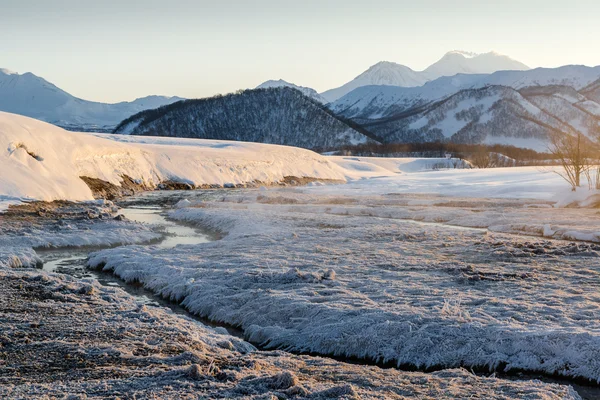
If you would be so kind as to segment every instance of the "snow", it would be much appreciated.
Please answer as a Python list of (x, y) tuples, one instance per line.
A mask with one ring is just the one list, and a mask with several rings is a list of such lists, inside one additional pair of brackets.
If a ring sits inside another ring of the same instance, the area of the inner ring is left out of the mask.
[[(17, 211), (13, 210), (6, 214), (0, 216), (0, 267), (34, 267), (42, 262), (34, 249), (69, 248), (85, 247), (90, 248), (98, 248), (111, 246), (153, 242), (161, 239), (163, 235), (152, 230), (148, 225), (133, 223), (125, 224), (119, 221), (113, 220), (117, 207), (109, 201), (95, 201), (77, 204), (63, 205), (44, 204), (40, 205), (25, 205)], [(38, 218), (26, 217), (32, 214)]]
[(590, 100), (588, 100), (577, 103), (577, 106), (582, 108), (588, 112), (598, 117), (600, 117), (600, 104)]
[[(445, 138), (450, 138), (466, 126), (471, 121), (467, 118), (460, 120), (456, 117), (460, 112), (474, 108), (479, 108), (484, 113), (490, 113), (490, 109), (501, 97), (499, 94), (491, 96), (487, 96), (482, 99), (467, 99), (460, 101), (444, 119), (435, 122), (432, 128), (437, 128), (441, 130)], [(480, 123), (484, 123), (484, 121), (479, 121)]]
[(358, 88), (373, 85), (387, 85), (405, 87), (415, 87), (423, 85), (428, 80), (418, 72), (414, 71), (408, 67), (396, 63), (383, 61), (372, 66), (367, 70), (349, 82), (340, 87), (328, 90), (320, 94), (329, 102), (333, 102)]
[[(354, 161), (354, 170), (346, 176), (357, 181), (332, 190), (344, 193), (359, 193), (380, 194), (387, 191), (402, 193), (430, 193), (447, 196), (461, 196), (467, 193), (473, 197), (502, 198), (530, 198), (544, 200), (551, 200), (556, 193), (568, 192), (568, 185), (555, 173), (551, 167), (530, 167), (479, 169), (454, 169), (450, 159), (406, 158), (348, 157), (332, 156), (328, 159), (341, 166), (347, 166), (349, 161)], [(364, 177), (371, 177), (366, 168), (371, 164), (386, 165), (389, 178), (366, 180), (358, 180)], [(448, 170), (434, 171), (433, 165), (444, 161), (448, 166)], [(363, 174), (356, 163), (365, 164), (366, 174)], [(399, 177), (393, 177), (395, 172), (412, 172)]]
[(600, 67), (591, 67), (570, 65), (557, 68), (539, 68), (521, 71), (499, 71), (489, 74), (470, 74), (462, 73), (451, 76), (443, 76), (418, 87), (376, 86), (372, 85), (359, 87), (334, 101), (330, 106), (335, 111), (349, 117), (359, 115), (370, 118), (382, 113), (392, 106), (399, 106), (401, 110), (409, 108), (424, 102), (429, 102), (445, 98), (461, 90), (477, 88), (494, 85), (511, 87), (517, 89), (533, 86), (558, 85), (570, 86), (577, 90), (581, 89), (600, 78)]
[(156, 305), (141, 305), (121, 289), (102, 286), (90, 280), (76, 280), (64, 275), (46, 273), (39, 271), (0, 268), (0, 309), (4, 317), (0, 321), (5, 359), (0, 368), (4, 377), (0, 392), (1, 398), (158, 398), (162, 399), (215, 398), (395, 398), (399, 394), (416, 398), (463, 398), (475, 394), (483, 398), (496, 400), (529, 396), (546, 399), (580, 399), (570, 386), (544, 383), (537, 380), (511, 381), (490, 377), (479, 377), (464, 369), (450, 369), (433, 373), (409, 372), (343, 363), (318, 357), (298, 356), (278, 351), (262, 352), (240, 339), (224, 334), (223, 329), (212, 329), (192, 319)]
[(443, 76), (453, 76), (460, 73), (475, 74), (487, 74), (502, 70), (529, 70), (529, 67), (524, 64), (510, 58), (510, 57), (494, 52), (490, 52), (482, 54), (470, 53), (459, 51), (451, 51), (440, 60), (426, 69), (423, 73), (431, 79), (436, 79)]
[[(110, 271), (128, 282), (138, 282), (163, 297), (178, 301), (195, 314), (241, 327), (249, 340), (265, 347), (370, 359), (421, 368), (459, 366), (537, 371), (600, 381), (599, 303), (597, 298), (599, 245), (580, 243), (573, 244), (541, 237), (543, 233), (554, 235), (588, 230), (599, 238), (600, 217), (592, 210), (547, 208), (544, 200), (514, 200), (507, 183), (496, 184), (493, 175), (530, 188), (530, 192), (544, 198), (554, 179), (536, 170), (454, 171), (397, 174), (393, 177), (363, 180), (344, 185), (246, 192), (222, 197), (219, 201), (203, 201), (200, 207), (176, 208), (169, 217), (221, 232), (225, 237), (217, 242), (178, 248), (176, 253), (136, 246), (101, 251), (90, 255), (89, 266)], [(421, 181), (459, 180), (459, 173), (465, 178), (461, 186), (454, 184), (455, 197), (419, 194), (417, 189), (403, 194), (398, 184), (414, 174), (414, 185)], [(504, 200), (488, 199), (497, 194), (508, 197)], [(461, 230), (447, 224), (478, 228)], [(534, 178), (542, 178), (536, 189)]]
[(218, 185), (247, 183), (257, 181), (274, 184), (289, 176), (344, 180), (343, 171), (317, 154), (307, 150), (282, 146), (226, 141), (140, 137), (69, 132), (57, 127), (25, 117), (0, 112), (0, 156), (0, 199), (2, 204), (12, 201), (30, 199), (50, 201), (60, 199), (79, 201), (94, 199), (88, 186), (78, 177), (83, 176), (100, 179), (119, 185), (123, 174), (152, 186), (167, 180), (190, 183), (195, 185), (210, 184)]
[[(81, 212), (97, 214), (114, 210), (110, 202), (99, 202), (51, 207), (47, 204), (27, 205), (41, 211), (38, 218), (24, 221), (18, 214), (0, 224), (0, 307), (4, 362), (0, 364), (0, 372), (5, 378), (0, 390), (1, 398), (23, 398), (85, 396), (144, 398), (248, 397), (351, 398), (393, 398), (399, 395), (417, 398), (464, 398), (472, 396), (499, 400), (509, 398), (580, 399), (572, 387), (524, 379), (517, 381), (475, 375), (465, 369), (443, 367), (442, 371), (430, 373), (386, 369), (279, 351), (260, 351), (245, 340), (227, 335), (224, 328), (212, 329), (187, 316), (172, 312), (155, 301), (144, 304), (118, 287), (103, 286), (91, 278), (78, 279), (32, 268), (42, 260), (31, 248), (18, 247), (53, 240), (54, 246), (70, 246), (80, 237), (111, 246), (110, 233), (139, 240), (148, 229), (142, 225), (108, 218), (80, 219)], [(438, 349), (418, 340), (440, 325), (451, 332), (463, 331), (468, 335), (486, 331), (478, 322), (487, 318), (483, 308), (494, 310), (505, 297), (475, 306), (471, 300), (477, 296), (469, 292), (459, 299), (450, 287), (455, 280), (444, 275), (445, 271), (472, 277), (487, 270), (463, 271), (460, 266), (427, 264), (439, 277), (428, 284), (446, 282), (440, 293), (421, 292), (416, 284), (421, 276), (413, 271), (417, 261), (409, 253), (419, 240), (439, 251), (439, 243), (426, 242), (426, 232), (396, 223), (383, 227), (380, 220), (364, 223), (365, 217), (327, 215), (324, 209), (313, 215), (307, 207), (315, 198), (298, 191), (273, 189), (266, 191), (221, 192), (210, 200), (182, 200), (169, 216), (217, 228), (229, 234), (224, 240), (200, 245), (182, 245), (168, 249), (157, 246), (125, 246), (92, 255), (92, 263), (106, 256), (121, 264), (118, 269), (125, 277), (144, 276), (139, 280), (158, 293), (179, 300), (196, 313), (210, 300), (215, 318), (232, 321), (247, 314), (246, 328), (251, 340), (296, 343), (285, 347), (309, 350), (308, 343), (342, 354), (352, 347), (367, 355), (375, 348), (382, 358), (393, 355), (404, 338), (409, 351), (414, 349), (437, 362), (453, 355), (515, 361), (510, 366), (533, 365), (536, 351), (522, 351), (523, 343), (510, 347), (511, 336), (497, 336), (490, 346), (510, 353), (476, 355), (475, 348), (486, 341), (460, 342), (457, 351), (451, 337)], [(559, 366), (553, 361), (563, 356), (560, 339), (538, 350), (549, 354), (547, 369)], [(386, 281), (394, 282), (394, 265), (409, 262), (402, 284), (376, 291)], [(595, 367), (580, 368), (578, 363), (588, 359), (571, 357), (574, 373), (584, 374)], [(344, 202), (319, 196), (320, 207), (338, 207)], [(449, 244), (464, 245), (472, 233), (466, 231)], [(298, 209), (287, 209), (286, 198), (299, 200)], [(412, 296), (426, 300), (422, 306), (405, 302)], [(364, 270), (363, 262), (374, 262), (373, 271)], [(510, 283), (511, 271), (497, 275)], [(388, 248), (406, 240), (404, 249)], [(573, 352), (579, 351), (579, 341), (574, 339)], [(508, 312), (522, 312), (514, 303)], [(158, 265), (170, 276), (158, 275)], [(371, 247), (378, 241), (385, 244), (378, 249)], [(355, 323), (362, 320), (373, 324), (360, 326)], [(230, 309), (218, 308), (219, 303), (228, 304)], [(544, 306), (535, 307), (535, 312), (544, 312)], [(362, 331), (368, 336), (364, 339), (357, 336)], [(537, 344), (533, 334), (528, 343)], [(421, 310), (433, 312), (416, 316)], [(308, 330), (296, 333), (303, 325)], [(193, 196), (207, 193), (187, 192)]]
[(329, 160), (343, 168), (345, 172), (345, 178), (349, 180), (394, 176), (401, 173), (412, 172), (430, 171), (442, 169), (464, 168), (469, 166), (465, 162), (457, 159), (437, 158), (398, 158), (376, 157), (356, 157), (334, 156), (328, 156)]

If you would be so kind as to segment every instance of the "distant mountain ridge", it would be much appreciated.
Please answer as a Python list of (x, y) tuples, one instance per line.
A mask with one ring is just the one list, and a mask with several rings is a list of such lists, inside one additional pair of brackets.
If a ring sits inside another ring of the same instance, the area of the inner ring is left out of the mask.
[(286, 145), (314, 149), (331, 149), (346, 145), (361, 144), (370, 141), (369, 133), (356, 126), (351, 126), (336, 116), (323, 105), (295, 88), (285, 86), (272, 88), (247, 90), (233, 94), (203, 99), (182, 101), (153, 110), (148, 110), (137, 114), (123, 121), (113, 132), (120, 134), (245, 141)]
[(149, 108), (154, 108), (181, 100), (177, 97), (151, 96), (137, 99), (131, 102), (123, 102), (111, 104), (89, 101), (77, 98), (42, 78), (30, 73), (19, 74), (7, 69), (0, 69), (0, 111), (4, 111), (27, 116), (67, 128), (78, 129), (112, 129), (121, 121), (131, 115)]
[(490, 74), (460, 74), (450, 77), (441, 77), (422, 86), (408, 88), (393, 86), (366, 86), (358, 88), (329, 105), (334, 112), (347, 118), (375, 119), (387, 117), (410, 109), (443, 99), (462, 90), (480, 88), (492, 85), (506, 86), (516, 89), (520, 89), (533, 86), (544, 86), (553, 85), (570, 86), (577, 90), (583, 90), (600, 78), (600, 67), (572, 66), (565, 66), (557, 68), (540, 68), (524, 71), (500, 71)]
[(453, 76), (457, 74), (487, 74), (504, 70), (529, 70), (528, 66), (507, 56), (494, 52), (479, 54), (470, 53), (459, 51), (452, 51), (447, 53), (438, 61), (422, 71), (415, 71), (404, 65), (386, 61), (377, 63), (351, 81), (340, 87), (328, 90), (320, 94), (329, 102), (333, 102), (357, 88), (372, 85), (383, 85), (405, 87), (416, 87), (421, 86), (428, 82), (444, 76)]

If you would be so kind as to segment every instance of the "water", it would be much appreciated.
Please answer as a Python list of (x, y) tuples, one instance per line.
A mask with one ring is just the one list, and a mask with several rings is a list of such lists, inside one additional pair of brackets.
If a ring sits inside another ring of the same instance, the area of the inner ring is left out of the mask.
[(204, 243), (214, 240), (213, 236), (215, 236), (183, 224), (174, 222), (169, 220), (164, 217), (162, 207), (154, 206), (140, 206), (121, 209), (119, 213), (128, 219), (134, 221), (152, 225), (163, 230), (166, 236), (163, 240), (155, 245), (164, 249), (174, 247), (178, 245), (192, 245)]
[[(243, 332), (237, 328), (214, 323), (209, 320), (195, 316), (189, 313), (180, 305), (163, 299), (139, 285), (128, 284), (110, 273), (87, 269), (85, 265), (89, 252), (102, 249), (98, 248), (72, 249), (35, 249), (44, 262), (42, 269), (48, 272), (61, 273), (80, 279), (96, 279), (102, 286), (118, 287), (130, 294), (135, 300), (137, 304), (158, 307), (167, 307), (177, 314), (185, 315), (207, 326), (224, 328), (232, 335), (243, 339)], [(159, 206), (145, 205), (122, 208), (119, 213), (130, 220), (151, 225), (159, 232), (164, 235), (161, 240), (153, 245), (163, 249), (172, 248), (178, 245), (190, 245), (206, 243), (215, 240), (216, 235), (165, 219), (165, 209)]]

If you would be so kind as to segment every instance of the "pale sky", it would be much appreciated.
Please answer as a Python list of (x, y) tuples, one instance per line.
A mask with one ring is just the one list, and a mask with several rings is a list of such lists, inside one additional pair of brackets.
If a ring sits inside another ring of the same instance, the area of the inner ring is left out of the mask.
[(0, 67), (20, 72), (33, 72), (72, 94), (88, 100), (116, 102), (153, 94), (174, 95), (191, 98), (208, 96), (256, 86), (268, 79), (282, 79), (321, 91), (342, 85), (379, 61), (386, 60), (404, 64), (416, 70), (424, 69), (450, 50), (463, 50), (481, 53), (493, 50), (507, 55), (532, 67), (553, 67), (568, 64), (600, 65), (600, 0), (509, 0), (497, 1), (475, 0), (362, 0), (293, 0), (210, 0), (0, 0)]

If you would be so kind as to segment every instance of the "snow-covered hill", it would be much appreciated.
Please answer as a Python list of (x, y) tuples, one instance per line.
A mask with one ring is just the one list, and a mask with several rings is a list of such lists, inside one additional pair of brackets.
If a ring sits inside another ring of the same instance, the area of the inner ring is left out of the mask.
[(315, 90), (311, 88), (307, 87), (299, 86), (281, 79), (278, 80), (270, 80), (263, 83), (256, 87), (256, 89), (262, 89), (282, 87), (290, 87), (301, 91), (304, 95), (312, 98), (323, 104), (327, 103), (327, 100), (322, 96)]
[(287, 145), (315, 149), (323, 149), (338, 148), (344, 145), (366, 143), (368, 137), (334, 115), (324, 106), (315, 100), (302, 94), (299, 90), (287, 87), (247, 90), (243, 92), (204, 99), (183, 101), (172, 105), (140, 113), (122, 122), (114, 133), (153, 136), (184, 137), (191, 138), (233, 140)]
[(452, 51), (443, 56), (440, 60), (433, 64), (423, 71), (415, 71), (406, 66), (390, 62), (380, 62), (374, 65), (351, 81), (340, 87), (323, 92), (322, 96), (329, 102), (335, 101), (358, 88), (373, 85), (384, 85), (400, 87), (415, 87), (422, 86), (427, 82), (445, 76), (453, 76), (457, 74), (489, 74), (497, 71), (508, 70), (529, 70), (526, 65), (510, 58), (510, 57), (493, 52), (482, 54), (476, 54), (458, 51)]
[(184, 182), (196, 185), (209, 184), (224, 185), (260, 181), (265, 183), (281, 181), (285, 176), (309, 177), (325, 179), (344, 179), (344, 172), (325, 158), (308, 150), (283, 146), (208, 140), (136, 137), (107, 134), (93, 134), (67, 131), (41, 121), (18, 115), (0, 112), (0, 207), (7, 202), (31, 199), (51, 201), (60, 199), (75, 200), (93, 200), (92, 192), (80, 177), (84, 176), (103, 180), (118, 185), (125, 175), (153, 187), (164, 181)]
[(579, 132), (594, 140), (600, 137), (600, 105), (568, 86), (534, 86), (519, 90), (505, 86), (494, 85), (475, 89), (465, 89), (443, 100), (388, 117), (372, 120), (360, 120), (366, 128), (386, 142), (412, 142), (449, 141), (463, 143), (509, 144), (541, 151), (547, 150), (549, 135), (559, 131), (568, 134)]
[(181, 100), (176, 97), (150, 96), (138, 99), (134, 101), (109, 104), (83, 100), (75, 97), (42, 78), (30, 73), (19, 74), (5, 69), (0, 69), (0, 111), (19, 114), (31, 117), (72, 129), (76, 128), (85, 129), (110, 129), (129, 116), (147, 109), (154, 108)]

